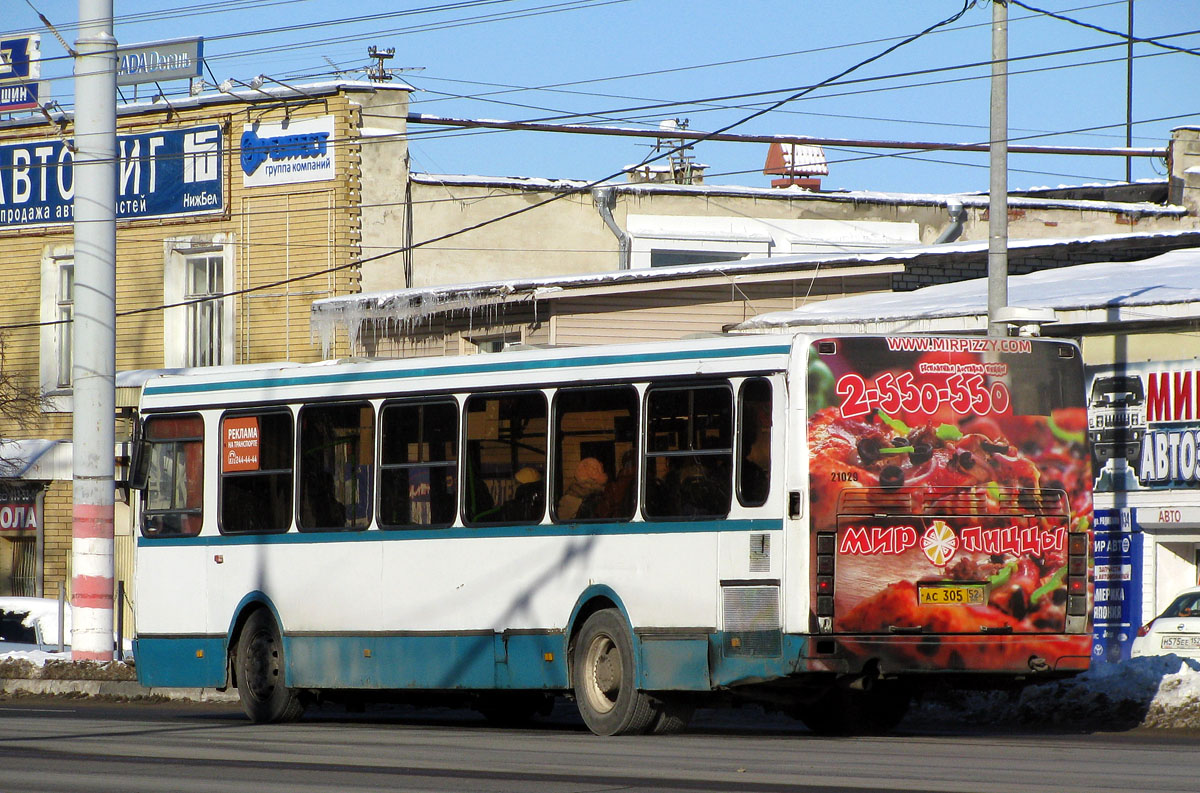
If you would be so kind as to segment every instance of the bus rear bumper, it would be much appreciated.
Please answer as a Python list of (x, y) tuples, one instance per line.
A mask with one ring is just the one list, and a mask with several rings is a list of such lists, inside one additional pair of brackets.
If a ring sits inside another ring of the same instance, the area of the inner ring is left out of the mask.
[(871, 666), (884, 675), (911, 673), (969, 673), (976, 672), (1021, 675), (1045, 675), (1086, 671), (1089, 665), (1091, 646), (1091, 633), (1085, 634), (1016, 635), (913, 635), (895, 636), (873, 635), (840, 635), (812, 642), (810, 646), (817, 652), (804, 659), (808, 671), (858, 672)]

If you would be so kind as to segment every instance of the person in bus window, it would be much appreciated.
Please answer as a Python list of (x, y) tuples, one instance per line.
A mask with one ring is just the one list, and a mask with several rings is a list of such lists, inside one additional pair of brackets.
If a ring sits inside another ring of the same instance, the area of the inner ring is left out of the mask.
[(501, 508), (503, 520), (515, 522), (529, 522), (541, 520), (544, 509), (544, 484), (541, 473), (536, 467), (527, 466), (517, 471), (515, 475), (516, 487), (512, 496)]
[(582, 459), (577, 465), (574, 480), (560, 499), (557, 512), (559, 520), (587, 519), (596, 516), (596, 507), (609, 480), (601, 462), (592, 456)]
[(628, 518), (633, 515), (634, 507), (635, 488), (637, 473), (635, 457), (633, 450), (627, 450), (622, 456), (620, 472), (605, 487), (603, 492), (597, 501), (593, 517), (602, 518)]

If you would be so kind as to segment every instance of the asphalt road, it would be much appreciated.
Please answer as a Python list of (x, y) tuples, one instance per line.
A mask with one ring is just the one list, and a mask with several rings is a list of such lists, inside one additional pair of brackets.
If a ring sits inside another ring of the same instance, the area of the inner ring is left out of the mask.
[(818, 738), (786, 719), (762, 716), (758, 711), (701, 712), (687, 734), (600, 739), (586, 732), (565, 706), (546, 723), (530, 729), (496, 729), (467, 711), (390, 708), (350, 714), (333, 708), (311, 713), (296, 725), (260, 726), (247, 723), (236, 706), (186, 703), (108, 703), (85, 700), (18, 697), (0, 701), (0, 793), (79, 791), (178, 793), (217, 791), (224, 793), (350, 793), (369, 790), (594, 792), (627, 791), (1004, 791), (1111, 791), (1194, 792), (1200, 788), (1200, 736), (1194, 732), (1141, 730), (1109, 733), (1021, 733), (937, 728), (909, 729), (885, 738)]

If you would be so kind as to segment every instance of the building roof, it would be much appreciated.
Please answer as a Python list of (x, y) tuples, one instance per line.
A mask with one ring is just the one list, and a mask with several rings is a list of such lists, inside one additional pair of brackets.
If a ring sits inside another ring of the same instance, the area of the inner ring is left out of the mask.
[[(1022, 308), (1054, 310), (1058, 323), (1071, 325), (1166, 321), (1200, 318), (1200, 247), (1172, 251), (1138, 262), (1102, 262), (1065, 267), (1008, 277), (1008, 305)], [(736, 326), (735, 330), (789, 332), (818, 325), (831, 332), (859, 331), (870, 332), (982, 331), (987, 329), (988, 278), (980, 278), (903, 292), (845, 297), (804, 306), (795, 310), (761, 315)]]
[[(987, 240), (935, 245), (914, 245), (858, 252), (801, 254), (726, 262), (534, 278), (513, 279), (390, 290), (326, 298), (312, 302), (309, 326), (313, 335), (328, 349), (337, 327), (344, 327), (354, 339), (363, 323), (374, 323), (407, 332), (439, 315), (470, 314), (480, 310), (494, 315), (495, 306), (655, 289), (683, 289), (711, 285), (904, 272), (906, 263), (916, 259), (978, 257), (987, 253)], [(819, 301), (793, 312), (766, 314), (737, 328), (778, 330), (791, 324), (819, 324), (834, 321), (824, 314), (811, 314), (819, 318), (809, 322), (807, 311), (816, 312), (828, 304), (856, 301), (866, 317), (880, 318), (879, 309), (927, 289), (901, 293), (873, 293), (868, 296)], [(1096, 243), (1136, 241), (1198, 234), (1193, 230), (1069, 238), (1011, 240), (1010, 251), (1035, 251)], [(910, 316), (905, 308), (897, 308), (893, 320)], [(935, 288), (965, 289), (967, 281)], [(1110, 265), (1128, 270), (1131, 264)], [(846, 322), (859, 323), (858, 314)]]
[[(627, 194), (647, 194), (746, 197), (750, 198), (899, 206), (946, 206), (957, 203), (969, 208), (986, 209), (989, 204), (989, 195), (976, 193), (945, 194), (895, 193), (862, 190), (817, 192), (796, 186), (780, 188), (710, 184), (685, 185), (659, 182), (589, 182), (585, 180), (532, 177), (504, 177), (473, 175), (436, 174), (413, 172), (410, 178), (417, 184), (456, 186), (501, 187), (514, 190), (554, 192), (579, 192), (596, 187), (614, 188), (617, 192)], [(1104, 212), (1141, 217), (1187, 217), (1187, 209), (1182, 206), (1139, 201), (1131, 202), (1010, 195), (1007, 200), (1010, 210), (1057, 209)]]
[[(169, 109), (176, 111), (235, 103), (261, 103), (267, 101), (284, 101), (327, 96), (341, 92), (414, 91), (412, 86), (401, 81), (386, 84), (357, 80), (333, 80), (319, 82), (282, 85), (266, 82), (259, 89), (240, 84), (228, 91), (210, 91), (193, 96), (171, 97), (165, 103), (161, 100), (147, 99), (117, 104), (118, 117), (150, 112), (160, 112)], [(48, 125), (46, 117), (39, 114), (0, 120), (0, 130), (44, 126)], [(70, 122), (74, 115), (73, 111), (57, 110), (48, 114), (55, 122)]]

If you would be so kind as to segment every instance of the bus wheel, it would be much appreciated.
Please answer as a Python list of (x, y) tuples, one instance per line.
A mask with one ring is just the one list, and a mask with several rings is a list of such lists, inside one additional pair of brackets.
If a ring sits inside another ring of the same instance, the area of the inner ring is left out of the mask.
[(257, 610), (250, 615), (243, 628), (236, 648), (237, 687), (243, 710), (251, 720), (257, 723), (269, 723), (294, 721), (302, 715), (304, 708), (298, 693), (284, 686), (285, 665), (281, 636), (274, 620), (266, 610)]
[(661, 713), (652, 698), (636, 688), (636, 664), (632, 640), (624, 620), (615, 609), (606, 609), (591, 615), (584, 624), (576, 642), (572, 660), (573, 689), (580, 714), (591, 732), (604, 736), (645, 733), (654, 726)]
[(665, 698), (659, 696), (659, 713), (649, 732), (657, 735), (678, 733), (685, 730), (694, 713), (695, 707), (689, 702), (676, 698), (669, 697)]

